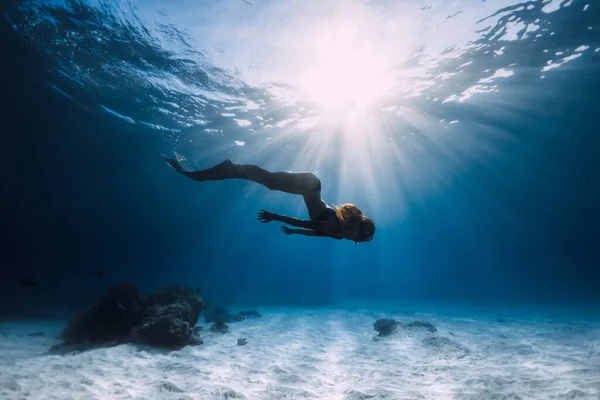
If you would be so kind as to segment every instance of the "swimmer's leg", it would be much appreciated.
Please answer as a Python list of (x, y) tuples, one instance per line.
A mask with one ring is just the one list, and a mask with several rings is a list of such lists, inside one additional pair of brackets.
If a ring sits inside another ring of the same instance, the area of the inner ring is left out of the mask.
[(318, 188), (307, 192), (303, 194), (304, 201), (309, 215), (310, 219), (314, 221), (321, 219), (322, 215), (326, 211), (328, 207), (326, 203), (321, 196), (321, 187), (320, 182)]
[(327, 208), (327, 205), (321, 197), (321, 181), (314, 173), (306, 172), (286, 172), (284, 171), (272, 172), (254, 165), (239, 165), (234, 167), (239, 168), (240, 176), (236, 176), (237, 178), (250, 180), (256, 182), (265, 186), (271, 190), (276, 190), (288, 193), (302, 195), (311, 220), (318, 220)]
[(318, 220), (327, 208), (327, 205), (321, 197), (321, 181), (314, 173), (306, 172), (290, 172), (280, 171), (275, 173), (254, 165), (240, 165), (235, 167), (239, 168), (240, 176), (236, 177), (253, 181), (263, 185), (272, 190), (282, 191), (288, 193), (302, 195), (311, 220)]
[(263, 185), (271, 190), (281, 191), (292, 194), (299, 194), (303, 195), (311, 193), (309, 198), (311, 205), (315, 202), (316, 197), (320, 198), (321, 181), (312, 173), (308, 172), (288, 172), (284, 171), (272, 172), (255, 165), (237, 165), (228, 160), (208, 169), (197, 171), (193, 171), (183, 157), (175, 152), (176, 159), (172, 159), (165, 156), (167, 163), (176, 170), (194, 180), (199, 181), (208, 181), (230, 179), (240, 179), (249, 180)]

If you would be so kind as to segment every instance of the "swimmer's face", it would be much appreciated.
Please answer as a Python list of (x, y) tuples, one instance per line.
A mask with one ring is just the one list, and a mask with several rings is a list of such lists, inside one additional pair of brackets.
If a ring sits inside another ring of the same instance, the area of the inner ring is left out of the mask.
[(375, 232), (375, 227), (373, 221), (368, 218), (357, 220), (349, 223), (346, 238), (355, 242), (356, 243), (367, 242), (371, 241)]
[(359, 223), (355, 223), (350, 226), (347, 233), (347, 239), (354, 241), (355, 243), (359, 243), (362, 241), (360, 235), (360, 227)]

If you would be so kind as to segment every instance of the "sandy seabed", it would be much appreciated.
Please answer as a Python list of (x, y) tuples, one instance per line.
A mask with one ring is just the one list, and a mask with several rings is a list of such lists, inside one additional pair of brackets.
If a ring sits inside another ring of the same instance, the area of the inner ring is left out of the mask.
[[(400, 309), (357, 309), (333, 308), (260, 308), (263, 317), (230, 324), (231, 330), (228, 334), (211, 333), (201, 316), (204, 344), (175, 351), (128, 345), (55, 355), (49, 354), (47, 349), (59, 342), (56, 338), (66, 321), (25, 321), (0, 323), (0, 399), (354, 399), (600, 399), (600, 320), (532, 315), (515, 316), (463, 313), (417, 312)], [(372, 325), (377, 318), (393, 318), (402, 323), (418, 320), (428, 321), (437, 327), (437, 333), (401, 327), (389, 337), (377, 337)], [(244, 337), (249, 342), (243, 346), (237, 346), (237, 339)], [(28, 336), (42, 330), (45, 336)]]

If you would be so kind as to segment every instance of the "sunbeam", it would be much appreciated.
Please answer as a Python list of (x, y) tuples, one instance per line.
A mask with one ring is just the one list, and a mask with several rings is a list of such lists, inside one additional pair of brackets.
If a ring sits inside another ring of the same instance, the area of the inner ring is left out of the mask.
[(300, 87), (304, 94), (310, 99), (329, 109), (337, 110), (347, 107), (363, 109), (371, 105), (385, 96), (392, 86), (393, 80), (389, 70), (392, 61), (386, 56), (385, 50), (377, 47), (378, 38), (366, 36), (370, 32), (358, 31), (359, 22), (341, 22), (338, 26), (330, 26), (323, 32), (317, 33), (312, 41), (315, 47), (315, 59), (311, 61), (309, 66), (301, 82)]

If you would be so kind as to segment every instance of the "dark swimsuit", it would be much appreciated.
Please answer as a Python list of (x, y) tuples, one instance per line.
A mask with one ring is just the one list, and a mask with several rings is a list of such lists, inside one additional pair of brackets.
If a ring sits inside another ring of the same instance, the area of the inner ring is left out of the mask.
[[(329, 207), (327, 207), (323, 212), (317, 219), (317, 221), (321, 221), (325, 222), (329, 220), (329, 218), (333, 218), (332, 217), (336, 218), (336, 221), (339, 228), (340, 223), (339, 219), (335, 210)], [(325, 234), (323, 233), (322, 235), (330, 237), (336, 239), (343, 239), (343, 237), (328, 235), (330, 234)]]
[(327, 207), (321, 214), (317, 219), (319, 221), (327, 221), (330, 217), (335, 216), (337, 220), (339, 227), (339, 219), (337, 218), (337, 214), (333, 208)]
[[(304, 198), (311, 220), (321, 222), (327, 222), (330, 218), (335, 217), (337, 223), (338, 229), (340, 225), (340, 221), (335, 210), (327, 205), (322, 199), (320, 195), (321, 186), (320, 179), (316, 187), (304, 193), (303, 194)], [(322, 207), (326, 208), (316, 217), (311, 216), (311, 210), (319, 211), (314, 209)], [(327, 236), (338, 239), (342, 239), (342, 237), (333, 236), (326, 234), (322, 235)]]

